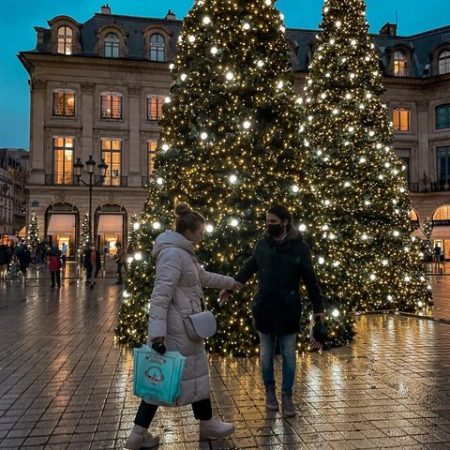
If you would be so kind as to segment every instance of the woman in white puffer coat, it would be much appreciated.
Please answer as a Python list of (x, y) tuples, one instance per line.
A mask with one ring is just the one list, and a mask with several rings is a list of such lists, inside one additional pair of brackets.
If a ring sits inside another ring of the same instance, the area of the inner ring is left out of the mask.
[[(159, 235), (155, 242), (153, 254), (157, 259), (155, 283), (151, 297), (149, 319), (149, 345), (161, 353), (167, 351), (179, 351), (186, 359), (181, 385), (181, 392), (176, 405), (192, 404), (195, 418), (200, 421), (200, 439), (215, 439), (224, 437), (233, 433), (235, 428), (232, 423), (226, 423), (212, 417), (212, 412), (208, 361), (203, 340), (193, 342), (187, 335), (182, 318), (202, 311), (203, 287), (219, 289), (237, 289), (241, 286), (233, 278), (208, 272), (199, 264), (195, 255), (194, 245), (202, 240), (206, 221), (199, 213), (192, 211), (188, 204), (183, 203), (176, 206), (176, 232), (168, 231)], [(156, 447), (159, 443), (159, 437), (147, 432), (157, 410), (158, 406), (142, 401), (135, 419), (135, 425), (125, 445), (126, 449), (135, 450)]]

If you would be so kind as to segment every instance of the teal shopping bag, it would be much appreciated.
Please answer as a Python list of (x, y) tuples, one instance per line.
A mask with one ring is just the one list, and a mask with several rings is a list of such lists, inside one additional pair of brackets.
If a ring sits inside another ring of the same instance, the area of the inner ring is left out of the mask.
[(166, 352), (163, 356), (146, 346), (134, 349), (134, 394), (149, 403), (160, 405), (174, 405), (180, 393), (182, 377), (186, 358), (178, 352)]

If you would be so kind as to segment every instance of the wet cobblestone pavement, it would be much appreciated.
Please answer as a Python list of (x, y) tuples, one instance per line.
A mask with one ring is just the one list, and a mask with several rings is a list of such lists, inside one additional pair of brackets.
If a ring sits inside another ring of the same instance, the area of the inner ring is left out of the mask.
[[(450, 325), (411, 317), (389, 316), (363, 316), (358, 319), (356, 340), (351, 346), (318, 354), (299, 355), (295, 396), (298, 415), (293, 419), (284, 419), (277, 413), (267, 413), (264, 407), (264, 398), (257, 360), (211, 358), (211, 369), (214, 407), (217, 414), (236, 423), (237, 431), (231, 439), (213, 443), (198, 442), (198, 426), (189, 408), (160, 410), (151, 430), (162, 435), (162, 450), (223, 449), (348, 449), (361, 448), (450, 449)], [(50, 289), (49, 283), (31, 276), (25, 289), (19, 281), (0, 286), (0, 449), (81, 449), (120, 448), (131, 427), (139, 400), (132, 395), (132, 357), (130, 351), (115, 345), (113, 334), (119, 302), (119, 289), (111, 278), (100, 282), (92, 292), (74, 278), (66, 278), (60, 291)], [(442, 277), (435, 287), (444, 300), (439, 303), (445, 316), (449, 300), (450, 277)]]

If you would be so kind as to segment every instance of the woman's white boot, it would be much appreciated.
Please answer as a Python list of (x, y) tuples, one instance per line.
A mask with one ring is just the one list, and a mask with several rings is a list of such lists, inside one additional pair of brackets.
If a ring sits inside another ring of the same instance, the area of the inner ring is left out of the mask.
[(234, 433), (235, 429), (235, 425), (232, 423), (224, 422), (218, 419), (213, 418), (209, 420), (200, 421), (200, 439), (205, 440), (220, 439), (228, 436)]
[(125, 449), (130, 450), (138, 450), (151, 449), (157, 447), (159, 444), (159, 436), (153, 436), (146, 428), (136, 425), (135, 424), (124, 446)]

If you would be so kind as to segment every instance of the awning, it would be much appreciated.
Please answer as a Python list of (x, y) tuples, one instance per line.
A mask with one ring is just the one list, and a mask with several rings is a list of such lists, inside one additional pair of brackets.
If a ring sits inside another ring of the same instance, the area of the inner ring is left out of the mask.
[(27, 236), (27, 230), (25, 225), (20, 231), (19, 230), (18, 236), (22, 238), (26, 238)]
[(47, 232), (48, 235), (59, 234), (70, 234), (74, 232), (75, 226), (75, 214), (51, 214)]
[(420, 228), (416, 229), (412, 234), (412, 235), (421, 239), (426, 239), (426, 237), (423, 232)]
[(432, 239), (450, 240), (450, 226), (436, 226), (433, 228), (432, 235)]
[(123, 231), (123, 215), (105, 214), (100, 214), (99, 217), (98, 229), (98, 233), (117, 233), (121, 234)]

